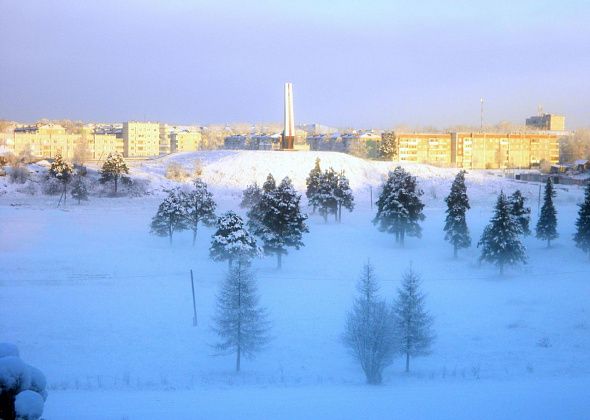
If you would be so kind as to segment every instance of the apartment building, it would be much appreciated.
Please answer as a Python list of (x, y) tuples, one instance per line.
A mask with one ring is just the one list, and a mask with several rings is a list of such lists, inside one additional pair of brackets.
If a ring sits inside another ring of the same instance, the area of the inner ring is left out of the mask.
[(160, 123), (131, 121), (123, 123), (123, 128), (122, 133), (124, 153), (124, 157), (141, 157), (158, 156), (160, 153)]
[(171, 152), (179, 152), (194, 151), (198, 150), (201, 144), (202, 138), (201, 133), (197, 131), (182, 129), (184, 130), (172, 131), (170, 135)]

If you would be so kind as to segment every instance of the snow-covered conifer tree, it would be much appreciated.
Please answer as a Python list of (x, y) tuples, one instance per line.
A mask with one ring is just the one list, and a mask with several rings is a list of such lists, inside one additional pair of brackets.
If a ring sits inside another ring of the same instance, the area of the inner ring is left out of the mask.
[(266, 346), (270, 339), (268, 334), (270, 327), (265, 309), (260, 306), (254, 276), (248, 269), (247, 265), (238, 260), (236, 266), (230, 270), (217, 297), (217, 302), (213, 328), (220, 340), (214, 346), (218, 355), (236, 354), (236, 371), (240, 372), (242, 356), (252, 357)]
[(579, 206), (578, 216), (576, 222), (576, 231), (574, 235), (575, 245), (590, 256), (590, 184), (588, 184), (585, 189), (585, 194), (584, 201)]
[(262, 194), (262, 190), (255, 181), (254, 183), (250, 185), (243, 191), (242, 195), (242, 199), (240, 203), (240, 207), (244, 209), (250, 209), (254, 207), (259, 201)]
[(323, 216), (325, 222), (327, 222), (327, 218), (329, 214), (334, 214), (337, 221), (337, 215), (338, 217), (337, 208), (338, 204), (336, 196), (336, 191), (338, 183), (338, 175), (331, 167), (320, 175), (317, 187), (310, 201), (310, 203), (314, 209), (317, 209), (320, 215)]
[(337, 175), (337, 179), (335, 193), (335, 197), (337, 204), (337, 218), (338, 222), (341, 222), (342, 208), (346, 208), (351, 213), (354, 208), (354, 196), (351, 188), (350, 187), (348, 178), (345, 175), (344, 171), (342, 171)]
[(262, 240), (265, 253), (277, 255), (277, 267), (281, 268), (283, 255), (287, 253), (287, 248), (292, 247), (298, 249), (303, 246), (302, 237), (303, 233), (308, 232), (306, 222), (307, 216), (300, 211), (300, 196), (295, 190), (289, 178), (285, 177), (276, 189), (266, 188), (267, 182), (263, 188), (263, 194), (259, 203), (249, 213), (249, 225), (252, 232)]
[(116, 195), (118, 190), (118, 182), (124, 175), (130, 173), (127, 165), (121, 154), (117, 152), (118, 153), (110, 153), (104, 163), (100, 172), (100, 182), (103, 183), (109, 182), (113, 182), (114, 188), (114, 195)]
[(320, 160), (318, 156), (315, 161), (315, 166), (310, 172), (306, 180), (306, 196), (310, 205), (311, 204), (314, 214), (316, 210), (316, 206), (314, 204), (314, 198), (319, 189), (320, 184), (320, 180), (322, 173), (320, 166)]
[(184, 213), (187, 219), (187, 225), (193, 230), (193, 246), (195, 245), (199, 223), (203, 223), (207, 226), (212, 226), (216, 220), (215, 212), (216, 206), (212, 193), (208, 191), (206, 183), (200, 179), (197, 178), (193, 183), (194, 189), (188, 192), (184, 192), (181, 197), (184, 207)]
[(396, 299), (393, 306), (394, 330), (397, 337), (400, 353), (404, 355), (406, 360), (405, 369), (409, 373), (410, 361), (410, 357), (428, 354), (434, 338), (434, 334), (432, 326), (433, 322), (433, 317), (425, 310), (425, 296), (420, 289), (420, 278), (411, 268), (404, 273), (401, 286), (398, 290)]
[(559, 236), (556, 229), (557, 223), (556, 210), (553, 203), (553, 199), (556, 195), (551, 177), (548, 177), (545, 188), (544, 195), (544, 200), (539, 219), (536, 226), (536, 238), (548, 241), (547, 242), (547, 247), (551, 247), (551, 240), (555, 239)]
[(518, 262), (526, 263), (526, 250), (519, 237), (521, 229), (517, 221), (510, 213), (510, 207), (504, 193), (500, 192), (495, 208), (495, 212), (490, 222), (486, 227), (478, 244), (481, 249), (481, 253), (480, 260), (489, 262), (498, 266), (500, 270), (500, 274), (503, 274), (504, 266), (517, 264)]
[(50, 176), (58, 180), (63, 185), (63, 189), (62, 196), (64, 200), (64, 206), (66, 201), (67, 195), (67, 186), (71, 179), (74, 171), (73, 165), (65, 160), (60, 153), (58, 153), (52, 163), (48, 172)]
[(470, 207), (465, 182), (465, 176), (466, 172), (462, 170), (456, 176), (452, 184), (450, 194), (444, 199), (447, 204), (446, 217), (444, 229), (445, 233), (445, 239), (453, 245), (453, 253), (455, 258), (457, 258), (458, 250), (464, 248), (468, 248), (471, 244), (471, 240), (468, 227), (466, 221), (466, 212)]
[(151, 224), (151, 232), (156, 235), (164, 237), (168, 235), (170, 243), (172, 243), (172, 237), (174, 232), (188, 229), (186, 213), (183, 194), (179, 187), (171, 190), (167, 190), (168, 195), (159, 206), (156, 214), (153, 218)]
[(396, 158), (397, 150), (397, 145), (393, 133), (387, 133), (386, 135), (382, 136), (382, 140), (379, 146), (379, 153), (382, 159), (392, 159)]
[(88, 191), (84, 177), (79, 175), (75, 176), (72, 185), (72, 189), (71, 194), (73, 198), (78, 200), (78, 204), (80, 204), (82, 200), (88, 200)]
[(526, 236), (531, 234), (529, 226), (530, 220), (530, 215), (531, 211), (530, 208), (525, 206), (526, 199), (522, 194), (520, 190), (516, 190), (512, 195), (508, 197), (508, 201), (510, 208), (510, 212), (516, 220), (521, 229), (521, 233)]
[(247, 230), (241, 217), (231, 210), (220, 217), (217, 222), (217, 229), (212, 238), (210, 249), (210, 255), (213, 260), (218, 261), (228, 260), (230, 269), (234, 260), (240, 260), (246, 264), (253, 258), (258, 256), (261, 252), (254, 237)]
[(263, 229), (262, 221), (264, 217), (270, 210), (269, 206), (270, 204), (270, 197), (276, 189), (276, 182), (272, 174), (269, 173), (265, 182), (264, 182), (258, 198), (253, 204), (247, 212), (248, 220), (248, 225), (251, 232), (255, 233)]
[(397, 347), (393, 321), (390, 310), (384, 300), (378, 296), (379, 287), (376, 280), (373, 266), (369, 262), (363, 268), (360, 280), (357, 285), (358, 295), (354, 302), (352, 309), (347, 314), (345, 329), (343, 336), (343, 342), (353, 357), (360, 365), (369, 384), (380, 384), (382, 380), (382, 372), (393, 360)]
[(377, 201), (377, 214), (372, 223), (378, 225), (379, 230), (396, 234), (396, 241), (404, 245), (404, 240), (406, 235), (410, 236), (421, 237), (421, 229), (419, 222), (425, 219), (423, 212), (424, 205), (420, 198), (423, 194), (422, 190), (418, 188), (416, 178), (398, 166), (394, 171), (389, 173), (388, 178), (382, 187), (380, 195)]

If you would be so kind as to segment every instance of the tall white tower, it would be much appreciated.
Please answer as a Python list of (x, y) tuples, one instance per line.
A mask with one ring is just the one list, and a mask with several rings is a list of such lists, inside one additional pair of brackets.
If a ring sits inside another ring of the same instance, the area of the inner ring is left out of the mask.
[(283, 132), (282, 139), (281, 149), (285, 149), (289, 150), (294, 148), (295, 132), (293, 105), (292, 83), (286, 81), (284, 88), (284, 128)]

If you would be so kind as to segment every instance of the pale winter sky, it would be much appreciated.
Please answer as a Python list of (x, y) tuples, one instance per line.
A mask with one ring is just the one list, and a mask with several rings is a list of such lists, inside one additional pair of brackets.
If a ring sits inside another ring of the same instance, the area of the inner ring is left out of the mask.
[(457, 124), (479, 124), (479, 97), (485, 98), (486, 122), (494, 123), (503, 120), (521, 123), (542, 104), (546, 112), (566, 114), (568, 128), (590, 126), (590, 1), (586, 0), (397, 0), (197, 1), (51, 0), (0, 0), (0, 118), (30, 121), (45, 117), (105, 121), (144, 119), (183, 123), (269, 122), (282, 120), (283, 82), (294, 82), (295, 122), (320, 122), (328, 125), (385, 128), (400, 124), (446, 126)]

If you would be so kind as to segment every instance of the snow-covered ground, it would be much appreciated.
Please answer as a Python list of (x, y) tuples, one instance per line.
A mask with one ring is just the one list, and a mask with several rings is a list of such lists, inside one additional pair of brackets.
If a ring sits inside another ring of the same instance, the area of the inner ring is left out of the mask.
[[(46, 373), (49, 391), (45, 414), (47, 419), (72, 418), (294, 418), (588, 418), (590, 414), (590, 262), (571, 242), (581, 190), (577, 187), (559, 188), (556, 200), (560, 237), (550, 250), (533, 237), (525, 238), (530, 262), (499, 277), (494, 267), (478, 264), (476, 246), (464, 251), (453, 261), (451, 247), (443, 240), (444, 200), (456, 170), (409, 164), (407, 168), (419, 178), (426, 204), (422, 239), (410, 238), (403, 249), (372, 225), (371, 186), (375, 200), (378, 186), (393, 163), (364, 161), (344, 154), (321, 152), (218, 152), (179, 153), (165, 158), (133, 163), (132, 175), (150, 180), (155, 194), (140, 198), (92, 198), (89, 202), (57, 210), (55, 197), (23, 194), (0, 180), (0, 322), (1, 340), (18, 344), (22, 357)], [(340, 225), (311, 216), (303, 250), (290, 252), (277, 272), (272, 256), (255, 261), (261, 301), (268, 308), (273, 325), (271, 346), (255, 359), (244, 361), (242, 374), (233, 373), (233, 357), (212, 357), (210, 345), (216, 340), (210, 328), (215, 296), (227, 265), (209, 261), (207, 249), (212, 229), (203, 228), (193, 249), (189, 232), (177, 235), (171, 247), (167, 240), (150, 235), (148, 225), (160, 200), (158, 191), (172, 183), (163, 177), (169, 161), (178, 161), (191, 171), (197, 158), (202, 162), (204, 180), (209, 183), (222, 210), (237, 209), (241, 189), (256, 179), (261, 184), (269, 171), (278, 179), (288, 175), (301, 190), (317, 155), (325, 168), (345, 169), (356, 195), (357, 207)], [(428, 306), (434, 316), (437, 338), (431, 355), (412, 360), (412, 374), (405, 375), (401, 358), (385, 371), (383, 387), (366, 387), (361, 369), (353, 362), (340, 342), (345, 314), (352, 301), (360, 268), (369, 257), (375, 265), (384, 296), (392, 300), (402, 272), (411, 264), (421, 273)], [(494, 172), (474, 171), (466, 176), (472, 207), (467, 217), (475, 245), (487, 221), (500, 188), (509, 193), (519, 187), (528, 199), (536, 223), (539, 184), (515, 182)], [(193, 328), (189, 270), (195, 270), (199, 326)]]

